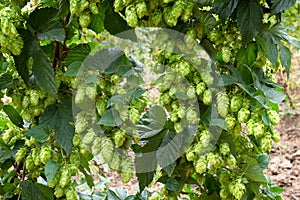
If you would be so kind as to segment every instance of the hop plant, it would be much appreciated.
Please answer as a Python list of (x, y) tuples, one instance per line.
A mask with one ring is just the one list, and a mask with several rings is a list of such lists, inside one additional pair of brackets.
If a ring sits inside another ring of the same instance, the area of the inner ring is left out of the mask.
[(138, 17), (136, 11), (136, 9), (133, 4), (128, 6), (127, 6), (125, 10), (125, 12), (126, 20), (129, 26), (133, 28), (137, 27), (138, 25)]
[(238, 112), (241, 107), (242, 107), (243, 103), (243, 98), (240, 96), (233, 96), (230, 103), (230, 108), (232, 112)]
[(229, 184), (229, 190), (232, 195), (237, 199), (240, 200), (242, 198), (246, 188), (245, 189), (245, 185), (242, 183), (242, 179), (240, 178), (238, 179), (237, 179)]
[(247, 122), (250, 116), (250, 112), (249, 110), (245, 108), (241, 108), (238, 112), (238, 121), (241, 123)]
[(227, 112), (228, 114), (229, 103), (229, 99), (227, 95), (227, 93), (223, 92), (219, 92), (217, 95), (217, 108), (218, 112), (222, 117), (226, 118)]

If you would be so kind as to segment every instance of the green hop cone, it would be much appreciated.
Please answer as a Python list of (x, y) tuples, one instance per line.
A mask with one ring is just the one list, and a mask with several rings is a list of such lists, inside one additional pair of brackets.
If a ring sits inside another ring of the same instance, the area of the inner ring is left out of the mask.
[(200, 75), (201, 73), (201, 77), (203, 81), (206, 85), (212, 85), (214, 81), (214, 77), (209, 73), (211, 72), (201, 72)]
[(129, 119), (130, 119), (132, 123), (136, 124), (137, 123), (140, 121), (140, 112), (134, 107), (130, 107), (129, 114)]
[(227, 142), (223, 142), (225, 143), (220, 144), (219, 150), (222, 156), (223, 155), (224, 156), (229, 154), (230, 152), (230, 148), (228, 143)]
[(176, 122), (174, 125), (174, 129), (176, 133), (179, 133), (183, 131), (183, 128), (181, 123), (180, 122)]
[(91, 20), (90, 17), (89, 13), (84, 13), (86, 14), (81, 14), (79, 17), (79, 23), (81, 27), (86, 28), (87, 28), (90, 23)]
[(195, 99), (196, 98), (196, 94), (194, 86), (189, 86), (191, 87), (188, 87), (187, 93), (187, 97), (190, 99)]
[(79, 197), (75, 189), (73, 188), (68, 189), (66, 191), (66, 195), (65, 193), (66, 197), (66, 200), (75, 200), (79, 199)]
[(272, 146), (272, 138), (270, 134), (271, 133), (266, 132), (268, 133), (265, 133), (264, 137), (262, 137), (260, 142), (261, 144), (261, 148), (263, 152), (267, 152), (271, 150)]
[(148, 15), (147, 5), (145, 1), (140, 1), (135, 4), (135, 8), (138, 18), (140, 19), (147, 15)]
[(102, 139), (99, 137), (97, 137), (93, 142), (93, 147), (92, 145), (91, 152), (94, 154), (92, 155), (97, 155), (101, 152), (101, 148), (100, 143), (101, 145)]
[(222, 57), (223, 62), (228, 63), (230, 62), (232, 55), (230, 49), (228, 47), (224, 47), (221, 49)]
[(206, 171), (207, 167), (207, 161), (203, 158), (201, 158), (197, 160), (196, 163), (194, 161), (194, 166), (197, 173), (202, 174)]
[(182, 74), (182, 76), (186, 76), (190, 73), (191, 67), (190, 63), (184, 60), (183, 60), (178, 64), (178, 68), (176, 69), (174, 70), (176, 70)]
[(99, 12), (97, 5), (95, 2), (91, 2), (89, 5), (90, 11), (95, 15), (97, 15)]
[(245, 190), (246, 189), (244, 184), (242, 183), (242, 179), (238, 179), (234, 181), (229, 184), (229, 190), (232, 195), (238, 200), (239, 200), (243, 197)]
[(37, 146), (36, 148), (33, 148), (32, 151), (32, 156), (34, 163), (35, 166), (39, 166), (41, 163), (40, 156), (39, 158), (40, 154), (40, 150)]
[(227, 156), (229, 157), (226, 158), (226, 162), (230, 169), (234, 169), (236, 166), (236, 158), (231, 154)]
[(178, 19), (173, 17), (171, 13), (172, 11), (172, 7), (165, 7), (163, 12), (164, 20), (167, 25), (171, 27), (176, 26)]
[(81, 141), (80, 136), (77, 134), (75, 134), (72, 140), (73, 145), (74, 147), (78, 147)]
[(27, 157), (25, 163), (25, 168), (30, 171), (32, 171), (34, 169), (35, 165), (34, 166), (34, 161), (31, 156), (29, 157)]
[(232, 130), (233, 130), (236, 124), (236, 118), (232, 116), (226, 116), (225, 120), (227, 128), (227, 130), (231, 131)]
[(114, 132), (112, 137), (116, 146), (119, 147), (121, 147), (124, 143), (126, 139), (126, 132), (122, 130), (116, 130), (118, 131)]
[(71, 176), (71, 174), (68, 168), (66, 167), (65, 166), (62, 170), (59, 182), (59, 186), (63, 188), (64, 188), (68, 185), (70, 184)]
[(88, 127), (88, 123), (85, 118), (82, 117), (84, 116), (78, 115), (76, 116), (75, 129), (77, 133), (83, 133), (86, 129)]
[(206, 84), (203, 82), (201, 82), (197, 84), (196, 88), (196, 92), (198, 96), (201, 96), (204, 92), (206, 89)]
[(78, 105), (82, 104), (86, 100), (85, 97), (86, 99), (85, 94), (85, 88), (79, 88), (75, 95), (75, 103)]
[(184, 38), (184, 43), (185, 41), (186, 46), (188, 49), (192, 49), (196, 44), (196, 40), (195, 42), (197, 36), (197, 32), (196, 29), (192, 29), (188, 30)]
[(227, 93), (223, 92), (219, 92), (218, 94), (217, 92), (217, 109), (219, 114), (224, 118), (226, 118), (227, 112), (228, 114), (229, 103), (229, 99)]
[(28, 96), (24, 96), (24, 97), (22, 101), (22, 106), (24, 109), (28, 107), (30, 104), (30, 97)]
[(211, 90), (208, 89), (204, 91), (203, 95), (203, 99), (202, 100), (205, 105), (210, 105), (212, 102), (212, 95)]
[(257, 122), (256, 124), (255, 122), (253, 129), (253, 133), (256, 138), (262, 137), (264, 134), (264, 124), (259, 122)]
[(121, 172), (122, 182), (124, 183), (128, 183), (131, 179), (133, 175), (133, 162), (129, 159), (131, 158), (125, 157), (127, 158), (122, 159), (121, 166)]
[(230, 108), (232, 112), (238, 112), (241, 107), (242, 107), (243, 103), (243, 98), (240, 96), (233, 96), (230, 103)]
[(111, 169), (115, 170), (119, 170), (121, 165), (121, 161), (120, 156), (118, 152), (114, 152), (116, 153), (113, 153), (112, 159), (108, 163)]
[(186, 154), (186, 159), (189, 161), (194, 161), (196, 157), (195, 153), (192, 151), (188, 152)]
[(149, 18), (150, 23), (154, 26), (159, 26), (159, 24), (161, 24), (163, 16), (163, 13), (160, 11), (162, 10), (156, 9), (154, 12), (150, 13)]
[(219, 194), (222, 200), (223, 199), (228, 199), (229, 195), (229, 194), (226, 189), (222, 188), (219, 193)]
[(48, 186), (51, 188), (55, 188), (58, 184), (60, 179), (60, 173), (58, 172), (56, 172), (55, 176), (48, 182)]
[(173, 18), (178, 19), (181, 15), (183, 11), (183, 2), (180, 0), (179, 1), (175, 1), (175, 2), (172, 7), (170, 13), (170, 14)]
[(248, 120), (246, 124), (246, 133), (249, 135), (253, 135), (254, 134), (255, 120), (253, 120), (252, 118)]
[(134, 5), (130, 4), (132, 5), (127, 6), (125, 10), (125, 14), (127, 23), (130, 27), (134, 28), (138, 26), (138, 18)]
[(39, 93), (38, 95), (37, 91), (33, 90), (31, 91), (30, 92), (30, 103), (33, 107), (38, 106), (39, 102)]
[(110, 162), (113, 156), (114, 146), (113, 142), (107, 137), (102, 137), (101, 140), (102, 138), (100, 145), (101, 153), (103, 158), (106, 162)]
[(20, 162), (26, 155), (26, 148), (21, 148), (17, 151), (15, 159), (16, 162)]
[(273, 130), (272, 133), (272, 139), (276, 142), (280, 142), (280, 134), (277, 130)]
[(171, 122), (177, 122), (179, 118), (178, 117), (177, 113), (176, 112), (172, 112), (170, 115), (170, 118)]
[(274, 125), (278, 125), (280, 122), (280, 117), (277, 111), (273, 110), (270, 110), (267, 112), (269, 117), (270, 122)]
[(81, 164), (80, 160), (81, 162), (80, 156), (78, 152), (72, 152), (70, 156), (70, 163), (77, 167), (78, 169), (80, 166), (80, 162)]
[(52, 157), (51, 149), (50, 149), (46, 147), (45, 148), (43, 147), (40, 152), (40, 156), (39, 154), (40, 159), (43, 164), (46, 164), (48, 160), (50, 160)]
[(119, 12), (119, 11), (123, 10), (124, 6), (123, 4), (123, 0), (115, 0), (114, 3), (114, 10), (115, 12)]
[(89, 129), (87, 133), (83, 136), (82, 141), (83, 144), (88, 145), (92, 144), (97, 135), (92, 128), (90, 129)]
[(99, 98), (96, 102), (96, 109), (99, 116), (102, 116), (106, 110), (107, 104), (107, 100), (104, 98)]
[(250, 116), (250, 112), (249, 110), (245, 108), (241, 108), (238, 112), (238, 121), (241, 123), (247, 122)]
[(192, 0), (188, 0), (185, 4), (181, 17), (181, 18), (183, 22), (187, 22), (191, 17), (193, 14), (194, 2)]
[(188, 109), (186, 115), (187, 120), (189, 123), (196, 124), (198, 123), (198, 116), (196, 111), (192, 109)]
[(62, 187), (58, 186), (56, 186), (55, 189), (54, 194), (56, 198), (62, 198), (60, 197), (64, 196), (64, 189)]

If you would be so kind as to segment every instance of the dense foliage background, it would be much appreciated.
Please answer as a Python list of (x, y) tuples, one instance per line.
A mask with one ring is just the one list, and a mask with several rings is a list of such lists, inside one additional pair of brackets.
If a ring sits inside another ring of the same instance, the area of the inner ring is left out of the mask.
[[(286, 25), (298, 22), (296, 0), (151, 0), (147, 1), (139, 0), (78, 0), (4, 1), (0, 0), (0, 41), (1, 63), (0, 86), (2, 100), (0, 126), (0, 199), (175, 199), (179, 198), (202, 199), (280, 199), (281, 188), (275, 185), (262, 171), (268, 166), (272, 142), (281, 140), (274, 126), (280, 123), (278, 104), (286, 99), (281, 86), (276, 82), (275, 75), (278, 70), (284, 69), (288, 79), (292, 53), (289, 46), (299, 47), (297, 28), (292, 35), (288, 34)], [(129, 182), (135, 172), (139, 182), (139, 190), (136, 195), (128, 195), (122, 190), (113, 191), (101, 185), (93, 173), (98, 156), (109, 168), (120, 173), (124, 183)], [(144, 189), (156, 181), (164, 184), (164, 188), (153, 196)], [(141, 74), (145, 67), (159, 77), (147, 85)], [(170, 145), (167, 151), (159, 151)], [(200, 57), (201, 52), (207, 56)]]

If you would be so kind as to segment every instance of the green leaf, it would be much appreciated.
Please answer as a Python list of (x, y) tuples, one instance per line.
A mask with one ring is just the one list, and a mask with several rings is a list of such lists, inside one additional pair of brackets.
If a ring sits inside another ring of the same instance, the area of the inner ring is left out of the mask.
[(86, 169), (81, 166), (80, 165), (79, 170), (84, 174), (86, 182), (91, 189), (94, 185), (93, 178), (90, 174), (87, 173)]
[(63, 28), (61, 23), (57, 21), (52, 21), (54, 22), (50, 22), (47, 27), (42, 30), (41, 31), (37, 33), (37, 36), (38, 40), (47, 40), (54, 41), (63, 42), (65, 37), (65, 32)]
[(75, 61), (73, 62), (68, 66), (67, 71), (63, 74), (66, 76), (77, 76), (77, 74), (82, 64), (82, 62), (80, 61)]
[(48, 182), (52, 180), (56, 174), (59, 168), (59, 164), (55, 161), (54, 160), (51, 160), (47, 161), (47, 162), (45, 166), (45, 174), (47, 181)]
[(117, 110), (113, 109), (109, 109), (108, 111), (107, 109), (101, 118), (98, 123), (102, 125), (109, 126), (118, 126), (122, 124), (122, 121), (119, 115), (119, 112)]
[(300, 48), (300, 41), (296, 38), (289, 35), (287, 29), (281, 23), (277, 23), (279, 24), (276, 24), (272, 27), (269, 30), (273, 36), (275, 38), (276, 38), (277, 43), (280, 44), (280, 40), (283, 40)]
[(121, 198), (119, 198), (115, 192), (109, 189), (107, 192), (107, 198), (110, 200), (121, 200)]
[(35, 183), (34, 185), (42, 192), (46, 200), (54, 200), (54, 196), (53, 193), (54, 193), (52, 189), (44, 185), (39, 183)]
[(3, 144), (1, 144), (0, 147), (0, 163), (1, 165), (7, 160), (11, 158), (13, 153), (11, 149)]
[(166, 122), (167, 118), (166, 112), (165, 111), (162, 107), (158, 105), (154, 105), (145, 113), (142, 119), (142, 124), (137, 125), (137, 129), (140, 134), (141, 139), (149, 138), (152, 137), (160, 132), (163, 128)]
[(114, 61), (123, 55), (125, 54), (117, 48), (110, 48), (108, 49), (104, 49), (96, 52), (96, 53), (88, 55), (83, 64), (89, 69), (95, 69), (100, 71), (100, 73), (104, 73), (105, 71), (113, 62)]
[(212, 10), (214, 12), (219, 15), (220, 19), (223, 21), (230, 17), (237, 7), (239, 0), (228, 0), (228, 1), (224, 3), (220, 3), (216, 4), (215, 5)]
[(267, 168), (270, 161), (270, 155), (266, 154), (262, 154), (258, 156), (257, 159), (258, 164), (261, 169), (265, 169)]
[(214, 16), (213, 16), (211, 12), (207, 11), (202, 11), (198, 13), (197, 17), (200, 22), (201, 23), (205, 25), (205, 28), (209, 29), (207, 30), (212, 30), (216, 25), (216, 20)]
[(240, 1), (240, 2), (237, 8), (237, 23), (240, 31), (244, 40), (249, 42), (250, 41), (258, 34), (262, 26), (263, 13), (263, 9), (259, 3), (255, 0), (249, 0), (247, 1)]
[(9, 88), (13, 85), (13, 77), (11, 75), (7, 74), (4, 74), (0, 76), (0, 90), (4, 89)]
[(258, 165), (251, 165), (249, 166), (248, 166), (245, 172), (245, 176), (254, 181), (259, 182), (266, 183), (267, 181), (263, 173), (263, 169)]
[(19, 114), (12, 106), (8, 105), (4, 105), (3, 108), (3, 110), (7, 115), (11, 121), (12, 123), (21, 128), (23, 127), (23, 120), (21, 116)]
[(154, 177), (154, 173), (155, 174), (152, 170), (152, 172), (138, 173), (136, 174), (139, 182), (139, 187), (140, 191), (143, 191), (145, 187), (147, 187), (152, 181)]
[(55, 94), (57, 93), (56, 84), (54, 76), (54, 72), (52, 67), (51, 62), (45, 53), (41, 50), (39, 46), (38, 41), (35, 41), (32, 46), (32, 48), (36, 50), (33, 53), (33, 62), (32, 71), (36, 80), (38, 85), (43, 89), (50, 94)]
[(21, 182), (22, 193), (22, 200), (46, 200), (45, 196), (44, 195), (32, 182), (26, 181), (25, 182)]
[(111, 97), (107, 102), (107, 107), (114, 106), (112, 105), (119, 104), (123, 104), (125, 101), (124, 97), (120, 95), (115, 95)]
[(246, 65), (251, 66), (256, 60), (257, 56), (258, 48), (257, 44), (253, 43), (250, 44), (246, 46), (248, 47), (240, 49), (237, 54), (237, 63), (238, 67), (245, 64)]
[(287, 75), (287, 78), (289, 78), (290, 70), (291, 62), (292, 54), (290, 50), (290, 49), (285, 46), (281, 44), (280, 47), (280, 61), (282, 66), (285, 67)]
[(262, 119), (265, 125), (266, 124), (267, 126), (271, 126), (272, 125), (269, 118), (268, 114), (265, 112), (264, 112), (261, 117), (262, 117)]
[(279, 104), (286, 98), (286, 95), (282, 92), (276, 90), (276, 89), (268, 87), (263, 85), (262, 88), (261, 88), (264, 94), (267, 98), (274, 103)]
[(215, 192), (219, 192), (220, 188), (219, 182), (216, 179), (213, 175), (207, 174), (205, 177), (205, 186), (208, 191), (208, 194), (213, 194)]
[(29, 82), (29, 77), (28, 60), (30, 57), (33, 40), (32, 33), (31, 35), (30, 31), (23, 29), (19, 30), (18, 31), (22, 38), (24, 44), (20, 55), (16, 56), (13, 56), (14, 58), (16, 68), (19, 74), (26, 84), (30, 83)]
[(72, 141), (75, 131), (74, 127), (70, 124), (74, 123), (73, 115), (72, 110), (72, 102), (71, 98), (65, 97), (65, 98), (61, 104), (57, 105), (50, 105), (46, 107), (40, 119), (40, 124), (45, 124), (50, 126), (50, 128), (55, 130), (55, 136), (56, 140), (63, 149), (68, 153), (69, 153), (73, 146)]
[(271, 9), (271, 13), (269, 14), (273, 15), (286, 10), (290, 8), (290, 7), (296, 3), (296, 0), (273, 0), (272, 3), (273, 3)]
[(32, 12), (29, 17), (28, 24), (37, 32), (41, 32), (48, 29), (49, 25), (54, 20), (58, 13), (58, 10), (54, 8), (40, 8), (42, 9), (37, 9)]
[(99, 11), (99, 14), (95, 15), (91, 15), (91, 21), (89, 25), (89, 28), (97, 33), (99, 33), (103, 31), (104, 31), (104, 27), (105, 11), (103, 9), (103, 7), (99, 8), (103, 10)]
[(127, 24), (127, 23), (119, 14), (114, 12), (112, 7), (112, 9), (107, 13), (106, 17), (105, 15), (104, 26), (105, 28), (110, 34), (115, 35), (131, 29)]
[(175, 192), (179, 190), (181, 185), (180, 182), (179, 183), (176, 179), (172, 178), (168, 178), (165, 185), (166, 189), (170, 191), (174, 191)]
[(89, 45), (87, 44), (81, 44), (77, 46), (76, 46), (69, 51), (65, 60), (65, 65), (69, 66), (73, 63), (77, 61), (82, 62), (83, 62), (86, 57), (91, 51), (91, 49)]
[(36, 126), (35, 126), (31, 128), (24, 133), (25, 136), (34, 137), (38, 142), (42, 142), (42, 143), (46, 141), (48, 137), (51, 130), (50, 129), (48, 125), (42, 125), (44, 124)]

